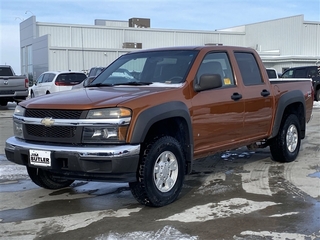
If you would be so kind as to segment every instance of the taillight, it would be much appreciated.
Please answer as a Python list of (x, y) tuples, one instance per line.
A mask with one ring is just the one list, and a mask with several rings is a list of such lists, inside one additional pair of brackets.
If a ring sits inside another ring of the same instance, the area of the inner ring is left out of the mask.
[(64, 82), (57, 82), (56, 80), (55, 85), (58, 86), (68, 86), (70, 85)]
[(26, 77), (25, 79), (25, 88), (28, 88), (29, 86), (29, 81)]

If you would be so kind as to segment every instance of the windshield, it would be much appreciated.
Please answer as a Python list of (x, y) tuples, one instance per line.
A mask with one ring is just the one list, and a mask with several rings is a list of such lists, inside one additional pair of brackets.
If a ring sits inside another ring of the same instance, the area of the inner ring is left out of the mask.
[(153, 83), (159, 83), (170, 84), (183, 83), (198, 51), (190, 50), (181, 51), (181, 50), (174, 51), (154, 51), (139, 53), (135, 53), (124, 55), (108, 66), (106, 70), (97, 77), (89, 86), (103, 86), (126, 85), (149, 85)]

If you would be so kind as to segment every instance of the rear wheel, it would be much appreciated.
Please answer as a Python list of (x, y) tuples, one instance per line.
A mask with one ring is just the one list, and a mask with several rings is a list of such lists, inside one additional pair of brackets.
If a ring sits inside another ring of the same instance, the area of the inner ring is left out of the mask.
[(270, 145), (270, 149), (273, 160), (280, 162), (289, 162), (293, 161), (297, 158), (300, 148), (301, 141), (300, 128), (300, 124), (298, 119), (296, 115), (290, 114), (282, 123), (278, 135), (273, 139)]
[(181, 146), (175, 138), (168, 136), (163, 136), (147, 146), (141, 159), (138, 174), (138, 182), (129, 183), (130, 188), (133, 195), (139, 203), (149, 206), (153, 206), (158, 207), (166, 205), (176, 200), (180, 193), (183, 185), (185, 170), (184, 172), (185, 162), (183, 155)]
[(27, 171), (32, 181), (37, 185), (43, 188), (50, 189), (59, 189), (67, 187), (71, 185), (74, 181), (75, 180), (70, 180), (55, 178), (53, 174), (50, 172), (49, 171), (37, 168), (33, 168), (27, 167)]

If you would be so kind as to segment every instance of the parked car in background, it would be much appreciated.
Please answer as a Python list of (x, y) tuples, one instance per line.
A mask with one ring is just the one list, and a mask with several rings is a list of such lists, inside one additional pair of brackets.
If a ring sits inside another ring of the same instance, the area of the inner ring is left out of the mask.
[(95, 78), (95, 76), (90, 76), (92, 77), (88, 77), (78, 84), (73, 86), (72, 85), (72, 90), (75, 89), (83, 88), (84, 87), (90, 84)]
[(62, 91), (71, 90), (73, 86), (78, 84), (82, 82), (83, 80), (87, 78), (86, 74), (82, 72), (74, 71), (63, 71), (59, 72), (49, 71), (41, 74), (38, 78), (34, 84), (30, 89), (30, 94), (31, 98), (36, 97), (38, 96)]
[(313, 83), (314, 91), (314, 100), (316, 101), (320, 101), (320, 66), (305, 66), (301, 67), (296, 67), (288, 69), (281, 75), (281, 78), (311, 78)]
[(266, 69), (269, 79), (278, 79), (278, 74), (276, 70), (277, 69), (271, 68), (266, 68)]
[(105, 68), (106, 67), (92, 67), (89, 72), (88, 75), (88, 77), (94, 77), (100, 74)]
[(28, 96), (28, 91), (29, 81), (27, 77), (25, 76), (19, 76), (15, 74), (11, 66), (7, 65), (0, 65), (0, 106), (6, 106), (8, 102), (19, 102), (26, 99)]

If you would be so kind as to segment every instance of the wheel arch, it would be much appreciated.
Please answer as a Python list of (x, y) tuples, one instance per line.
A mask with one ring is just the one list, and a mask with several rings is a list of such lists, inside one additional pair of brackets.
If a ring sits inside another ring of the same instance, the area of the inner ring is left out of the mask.
[(305, 115), (306, 117), (306, 112), (305, 99), (303, 93), (299, 90), (295, 90), (284, 94), (279, 99), (276, 111), (274, 124), (271, 136), (269, 137), (271, 138), (276, 137), (278, 133), (283, 120), (283, 119), (291, 113), (293, 113), (297, 115), (300, 122), (301, 130), (301, 139), (305, 139), (306, 124)]
[(174, 137), (179, 141), (182, 146), (184, 156), (186, 160), (186, 173), (190, 173), (192, 170), (193, 142), (192, 126), (191, 121), (189, 110), (183, 102), (176, 101), (161, 104), (150, 108), (144, 111), (138, 116), (132, 133), (132, 137), (130, 141), (131, 144), (136, 144), (141, 143), (142, 145), (146, 143), (156, 137), (167, 135)]

